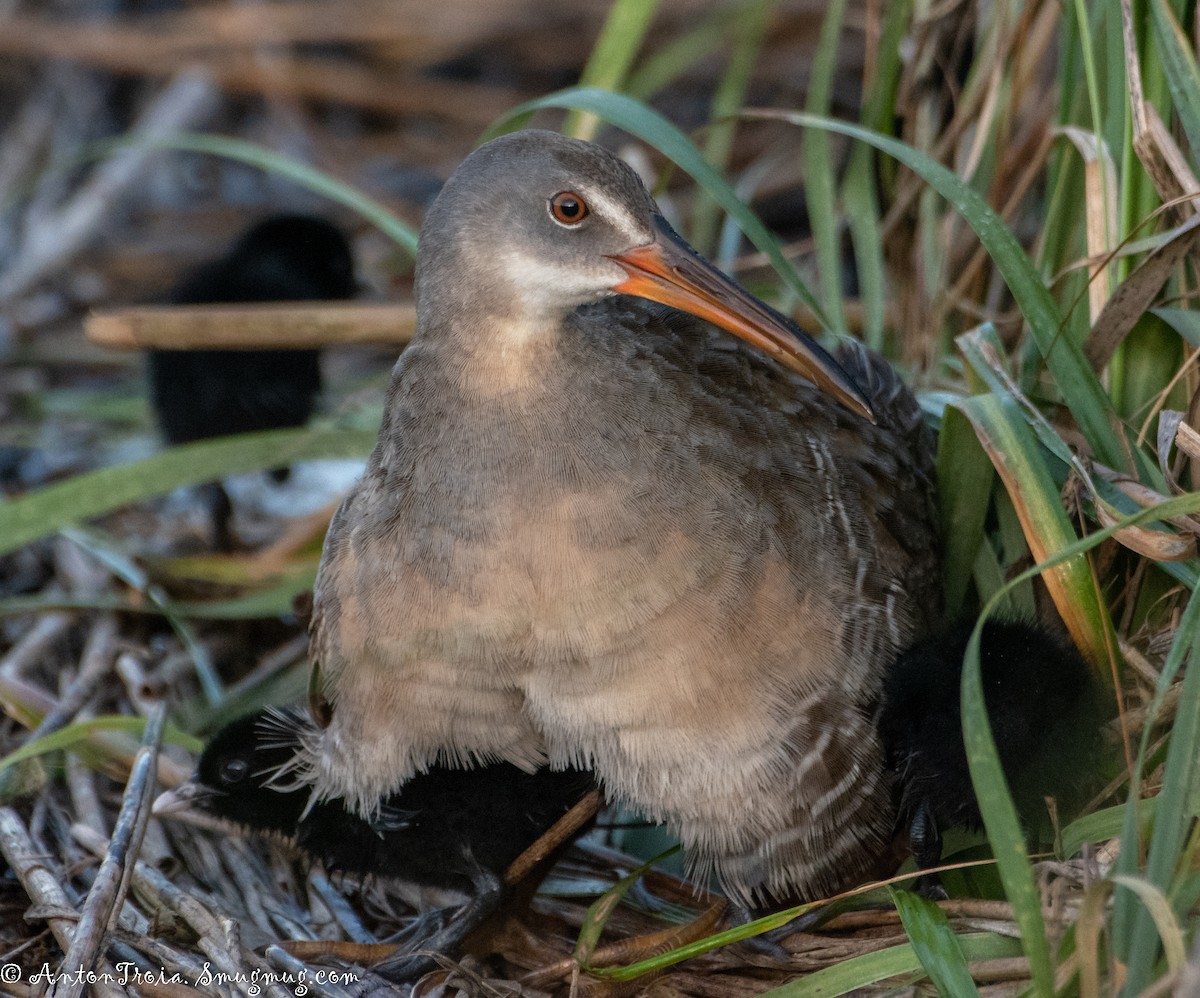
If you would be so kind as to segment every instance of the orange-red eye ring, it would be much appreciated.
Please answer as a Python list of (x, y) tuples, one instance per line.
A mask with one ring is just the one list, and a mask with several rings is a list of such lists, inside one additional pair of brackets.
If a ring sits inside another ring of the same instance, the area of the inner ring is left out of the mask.
[(568, 226), (577, 225), (587, 217), (589, 211), (586, 201), (578, 194), (572, 191), (564, 191), (555, 195), (550, 199), (549, 208), (552, 217), (561, 224)]

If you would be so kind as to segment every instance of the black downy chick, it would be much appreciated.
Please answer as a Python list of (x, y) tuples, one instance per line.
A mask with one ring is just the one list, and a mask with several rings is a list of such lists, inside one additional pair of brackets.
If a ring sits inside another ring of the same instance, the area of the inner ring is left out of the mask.
[(516, 858), (596, 786), (592, 773), (578, 770), (525, 772), (507, 763), (469, 769), (434, 768), (415, 777), (381, 803), (377, 814), (369, 820), (348, 812), (338, 799), (309, 804), (310, 787), (288, 776), (311, 720), (298, 709), (274, 709), (237, 719), (220, 730), (204, 748), (193, 782), (159, 797), (154, 813), (167, 814), (190, 806), (258, 833), (285, 837), (331, 872), (353, 873), (397, 882), (403, 895), (419, 906), (430, 903), (440, 906), (416, 922), (396, 955), (374, 969), (388, 976), (406, 978), (424, 971), (427, 961), (412, 955), (415, 950), (453, 951), (503, 900), (505, 871)]
[[(164, 440), (173, 445), (227, 435), (300, 426), (311, 417), (321, 386), (318, 350), (154, 350), (147, 352), (151, 399)], [(185, 278), (168, 296), (172, 304), (242, 303), (351, 299), (357, 293), (352, 254), (345, 236), (335, 226), (319, 218), (302, 215), (282, 215), (266, 219), (249, 229), (224, 257), (204, 265)], [(218, 548), (230, 548), (230, 501), (222, 488), (216, 484), (207, 490)], [(287, 470), (276, 472), (281, 480)]]
[[(1091, 669), (1067, 637), (1024, 622), (988, 621), (983, 628), (980, 646), (981, 675), (990, 724), (1004, 771), (1020, 814), (1027, 821), (1044, 811), (1043, 797), (1077, 798), (1088, 754), (1098, 742), (1097, 701)], [(952, 828), (979, 829), (983, 822), (970, 775), (963, 741), (960, 696), (963, 660), (973, 625), (964, 623), (943, 634), (921, 641), (899, 656), (885, 677), (884, 704), (877, 722), (889, 766), (897, 775), (897, 833), (908, 834), (918, 868), (929, 868), (940, 864), (943, 832)]]

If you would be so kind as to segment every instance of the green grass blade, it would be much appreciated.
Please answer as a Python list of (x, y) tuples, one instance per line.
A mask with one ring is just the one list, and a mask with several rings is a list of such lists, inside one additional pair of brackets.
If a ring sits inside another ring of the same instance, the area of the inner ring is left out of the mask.
[(593, 974), (616, 981), (630, 981), (646, 974), (658, 972), (676, 964), (733, 943), (738, 942), (783, 926), (800, 916), (825, 903), (821, 901), (813, 901), (741, 924), (630, 965), (591, 969)]
[[(1157, 702), (1186, 659), (1188, 663), (1171, 735), (1144, 876), (1149, 885), (1165, 893), (1170, 891), (1192, 820), (1192, 789), (1200, 746), (1200, 590), (1193, 592), (1182, 616), (1166, 661), (1156, 698)], [(1136, 994), (1149, 984), (1158, 948), (1158, 932), (1152, 912), (1142, 907), (1133, 912), (1133, 896), (1127, 891), (1118, 891), (1115, 897), (1118, 951), (1130, 965), (1126, 993)], [(1125, 874), (1134, 872), (1132, 857), (1138, 856), (1135, 826), (1123, 839), (1118, 869)], [(1150, 728), (1147, 724), (1139, 758), (1138, 774), (1144, 762)], [(1134, 781), (1129, 808), (1136, 809), (1140, 780)], [(1128, 933), (1119, 931), (1128, 925)]]
[(957, 337), (956, 342), (970, 368), (992, 392), (1013, 398), (1022, 405), (1026, 419), (1046, 450), (1068, 467), (1072, 464), (1073, 454), (1069, 446), (1048, 423), (1038, 410), (1019, 395), (1019, 389), (1015, 387), (1003, 369), (1003, 348), (994, 326), (987, 323)]
[(983, 624), (998, 598), (993, 597), (972, 632), (964, 661), (961, 692), (963, 735), (969, 767), (984, 823), (1004, 888), (1020, 930), (1024, 951), (1029, 961), (1034, 993), (1042, 998), (1051, 998), (1054, 993), (1053, 967), (1040, 900), (1019, 819), (1008, 788), (988, 720), (980, 668), (979, 647)]
[(640, 100), (647, 100), (681, 75), (689, 68), (725, 43), (731, 25), (741, 17), (746, 6), (763, 2), (761, 0), (749, 0), (749, 5), (745, 2), (719, 6), (705, 15), (696, 26), (669, 41), (660, 49), (647, 56), (642, 64), (629, 75), (622, 90), (630, 97)]
[[(312, 589), (316, 571), (316, 562), (304, 562), (281, 573), (272, 585), (260, 591), (227, 599), (171, 602), (170, 607), (178, 617), (189, 619), (226, 620), (260, 619), (285, 616), (292, 612), (295, 596)], [(102, 611), (117, 611), (133, 614), (163, 614), (163, 608), (157, 604), (143, 599), (135, 600), (119, 596), (100, 596), (87, 599), (74, 599), (55, 593), (41, 593), (36, 595), (12, 597), (0, 601), (0, 618), (12, 616), (61, 610)]]
[(963, 414), (952, 407), (946, 407), (938, 440), (937, 467), (938, 495), (943, 547), (943, 571), (946, 618), (956, 619), (965, 601), (979, 550), (984, 541), (984, 528), (995, 472), (970, 423)]
[(894, 0), (885, 7), (878, 44), (876, 61), (870, 69), (872, 76), (869, 91), (865, 96), (861, 118), (864, 127), (884, 134), (893, 126), (896, 109), (896, 95), (903, 66), (903, 51), (911, 28), (912, 0)]
[(880, 211), (873, 168), (873, 159), (867, 146), (858, 143), (852, 152), (843, 186), (843, 198), (855, 259), (860, 298), (863, 308), (863, 341), (874, 350), (884, 351), (887, 285), (885, 275)]
[(145, 138), (137, 135), (99, 144), (98, 149), (102, 155), (132, 147), (144, 147), (212, 155), (241, 162), (289, 180), (360, 214), (391, 238), (415, 260), (418, 232), (398, 218), (384, 205), (351, 186), (309, 165), (278, 153), (266, 147), (246, 140), (206, 133), (179, 133), (174, 135)]
[[(978, 663), (979, 640), (982, 623), (1006, 594), (1008, 587), (991, 598), (972, 635), (965, 664), (963, 683), (963, 716), (969, 763), (989, 838), (992, 842), (1002, 879), (1024, 938), (1046, 940), (1036, 926), (1042, 922), (1036, 902), (1036, 891), (1014, 811), (985, 721)], [(1139, 773), (1143, 770), (1147, 744), (1159, 704), (1182, 661), (1183, 649), (1200, 640), (1200, 602), (1194, 594), (1181, 620), (1145, 724), (1142, 749), (1130, 793), (1130, 803), (1124, 808), (1125, 822), (1119, 865), (1122, 869), (1133, 869), (1140, 854), (1138, 839), (1140, 794)], [(1017, 586), (1080, 557), (1122, 529), (1200, 511), (1200, 493), (1190, 493), (1142, 510), (1065, 547), (1053, 556), (1016, 576), (1008, 586)], [(1114, 931), (1119, 953), (1129, 953), (1129, 924), (1133, 921), (1136, 899), (1129, 891), (1119, 892), (1114, 907)], [(1178, 767), (1185, 770), (1182, 799), (1185, 811), (1195, 803), (1194, 755), (1186, 754), (1196, 749), (1194, 734), (1187, 735), (1177, 757)], [(1149, 922), (1149, 946), (1137, 951), (1139, 959), (1153, 963), (1157, 934), (1151, 914), (1144, 913)], [(1192, 687), (1189, 709), (1200, 714), (1200, 697)], [(1187, 678), (1191, 679), (1200, 669), (1192, 669)], [(1013, 892), (1024, 898), (1019, 906)], [(1170, 845), (1171, 833), (1163, 835)], [(1137, 930), (1146, 932), (1139, 921)], [(979, 397), (965, 401), (974, 404)]]
[[(748, 7), (732, 28), (733, 48), (727, 68), (714, 95), (709, 116), (714, 123), (707, 131), (704, 151), (707, 162), (721, 175), (727, 174), (738, 122), (734, 116), (743, 105), (762, 45), (762, 41), (778, 0), (768, 0)], [(703, 253), (711, 254), (715, 245), (719, 221), (719, 205), (713, 198), (702, 199), (695, 212), (691, 234), (693, 244)]]
[[(1156, 938), (1143, 950), (1135, 950), (1135, 954), (1151, 969), (1156, 952), (1160, 944), (1166, 957), (1168, 972), (1177, 973), (1187, 961), (1186, 946), (1181, 926), (1164, 892), (1144, 879), (1118, 874), (1111, 878), (1114, 884), (1127, 890), (1141, 902), (1144, 914), (1153, 928)], [(1132, 975), (1126, 980), (1126, 993), (1140, 993), (1142, 987)]]
[(1151, 313), (1157, 316), (1169, 325), (1188, 343), (1194, 348), (1200, 348), (1200, 312), (1191, 311), (1177, 308), (1170, 308), (1164, 307), (1151, 309)]
[(43, 488), (19, 498), (0, 503), (0, 554), (7, 553), (33, 540), (128, 505), (160, 495), (179, 487), (212, 481), (228, 475), (293, 464), (299, 461), (327, 458), (365, 457), (374, 446), (378, 433), (366, 431), (317, 431), (300, 429), (276, 431), (225, 438), (172, 448), (145, 460), (90, 472)]
[[(1074, 7), (1076, 19), (1079, 28), (1077, 36), (1080, 44), (1080, 52), (1091, 119), (1091, 130), (1098, 139), (1103, 133), (1105, 123), (1101, 102), (1099, 81), (1091, 33), (1087, 28), (1087, 8), (1085, 0), (1075, 0)], [(1111, 164), (1111, 159), (1107, 156), (1102, 155), (1097, 158), (1102, 180), (1101, 185), (1106, 191), (1111, 181), (1105, 176)], [(1114, 220), (1106, 217), (1104, 231), (1112, 233)], [(1109, 199), (1104, 198), (1101, 205), (1107, 217), (1109, 206)]]
[[(892, 977), (905, 976), (911, 979), (922, 975), (921, 963), (912, 944), (902, 944), (842, 961), (766, 992), (760, 998), (831, 998), (852, 993)], [(976, 961), (1009, 958), (1020, 954), (1020, 943), (1016, 940), (991, 933), (973, 933), (958, 936), (957, 940), (965, 960)]]
[[(887, 287), (874, 150), (867, 143), (854, 143), (843, 186), (843, 202), (854, 252), (860, 297), (863, 308), (863, 340), (873, 349), (883, 351), (886, 316)], [(911, 0), (896, 0), (886, 6), (868, 92), (864, 96), (861, 119), (863, 126), (884, 133), (893, 126), (896, 93), (902, 66), (901, 52), (910, 22)]]
[[(1067, 825), (1062, 832), (1063, 854), (1068, 857), (1076, 855), (1084, 844), (1096, 844), (1118, 837), (1122, 834), (1128, 804), (1121, 804), (1086, 814)], [(1135, 809), (1141, 825), (1141, 833), (1147, 832), (1157, 808), (1158, 797), (1142, 800)]]
[(1193, 51), (1193, 44), (1184, 33), (1167, 0), (1149, 0), (1148, 5), (1156, 54), (1161, 61), (1173, 103), (1193, 151), (1200, 150), (1200, 73)]
[[(615, 0), (580, 78), (580, 86), (598, 88), (615, 91), (620, 89), (641, 46), (646, 33), (658, 10), (660, 0)], [(601, 121), (596, 115), (573, 111), (568, 117), (562, 130), (567, 134), (581, 139), (593, 139)]]
[(586, 914), (572, 955), (582, 966), (587, 967), (599, 943), (606, 924), (618, 905), (632, 887), (656, 864), (678, 852), (681, 847), (676, 845), (651, 858), (625, 876), (591, 905)]
[(572, 88), (522, 104), (489, 128), (484, 138), (515, 129), (535, 111), (545, 108), (577, 108), (587, 110), (648, 143), (693, 177), (704, 189), (735, 221), (752, 243), (767, 256), (783, 280), (809, 307), (824, 327), (829, 328), (822, 309), (791, 263), (786, 258), (777, 240), (712, 167), (682, 132), (652, 109), (626, 96), (592, 88)]
[[(835, 331), (840, 333), (846, 331), (842, 295), (841, 254), (831, 144), (828, 133), (820, 130), (808, 130), (803, 136), (803, 150), (805, 195), (820, 280), (820, 297)], [(822, 24), (806, 101), (807, 112), (814, 115), (827, 115), (830, 110), (834, 74), (839, 66), (837, 58), (846, 5), (845, 0), (829, 0)]]
[(1000, 611), (1008, 616), (1029, 619), (1036, 619), (1036, 611), (1030, 612), (1028, 607), (1014, 596), (1013, 592), (1007, 589), (1007, 579), (1005, 571), (1000, 562), (997, 552), (990, 542), (984, 542), (979, 547), (972, 576), (980, 601), (986, 601), (1002, 589), (1007, 593)]
[(940, 994), (964, 998), (979, 994), (956, 936), (950, 927), (945, 914), (937, 905), (909, 891), (892, 889), (891, 895), (907, 934), (922, 966)]
[[(73, 723), (29, 742), (0, 759), (0, 771), (24, 761), (57, 750), (68, 749), (100, 731), (119, 731), (142, 735), (146, 725), (146, 718), (114, 715), (97, 717)], [(175, 744), (194, 754), (199, 754), (203, 749), (203, 742), (168, 723), (164, 731), (163, 740)]]
[(293, 612), (295, 597), (311, 590), (316, 576), (316, 564), (308, 562), (282, 574), (275, 584), (261, 591), (225, 600), (178, 602), (173, 604), (175, 612), (181, 617), (214, 620), (231, 620), (261, 619), (285, 616)]
[[(1045, 562), (1077, 541), (1075, 530), (1062, 505), (1057, 484), (1050, 475), (1038, 443), (1016, 401), (1009, 395), (990, 393), (961, 400), (953, 405), (967, 417), (1001, 478), (1021, 520), (1027, 543), (1036, 561)], [(1057, 607), (1074, 640), (1097, 666), (1109, 663), (1115, 643), (1111, 621), (1089, 561), (1078, 556), (1046, 572), (1044, 578)]]

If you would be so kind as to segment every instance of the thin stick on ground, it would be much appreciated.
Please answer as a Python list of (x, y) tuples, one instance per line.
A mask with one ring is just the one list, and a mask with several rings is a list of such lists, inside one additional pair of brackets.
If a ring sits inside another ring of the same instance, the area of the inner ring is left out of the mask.
[[(77, 931), (77, 918), (75, 909), (59, 883), (60, 878), (48, 867), (46, 855), (35, 846), (22, 820), (12, 808), (0, 808), (0, 851), (38, 910), (42, 910), (52, 933), (64, 951), (70, 950)], [(102, 998), (117, 998), (123, 992), (102, 980), (92, 985), (92, 993)], [(104, 968), (107, 973), (112, 974), (111, 968)]]
[(117, 623), (115, 617), (105, 616), (96, 623), (92, 630), (83, 654), (79, 673), (62, 694), (57, 703), (45, 716), (30, 735), (28, 741), (32, 741), (61, 729), (71, 722), (91, 698), (100, 681), (107, 675), (112, 663), (117, 635)]
[[(153, 791), (158, 751), (166, 716), (166, 704), (161, 702), (149, 716), (142, 746), (135, 761), (108, 849), (84, 907), (64, 964), (69, 969), (79, 967), (89, 970), (95, 965), (116, 912), (120, 909), (130, 883), (132, 865), (136, 858), (149, 815), (150, 798)], [(85, 987), (84, 978), (73, 978), (67, 986), (54, 992), (62, 998), (79, 998)]]

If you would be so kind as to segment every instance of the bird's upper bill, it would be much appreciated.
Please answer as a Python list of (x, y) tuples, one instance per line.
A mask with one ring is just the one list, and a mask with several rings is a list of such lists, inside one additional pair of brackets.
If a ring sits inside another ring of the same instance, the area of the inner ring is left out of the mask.
[(663, 303), (710, 321), (777, 359), (780, 363), (805, 377), (854, 412), (873, 421), (872, 409), (861, 390), (826, 351), (779, 313), (737, 285), (696, 252), (671, 227), (661, 215), (654, 214), (655, 241), (608, 257), (626, 269), (628, 279), (612, 287), (614, 291)]

